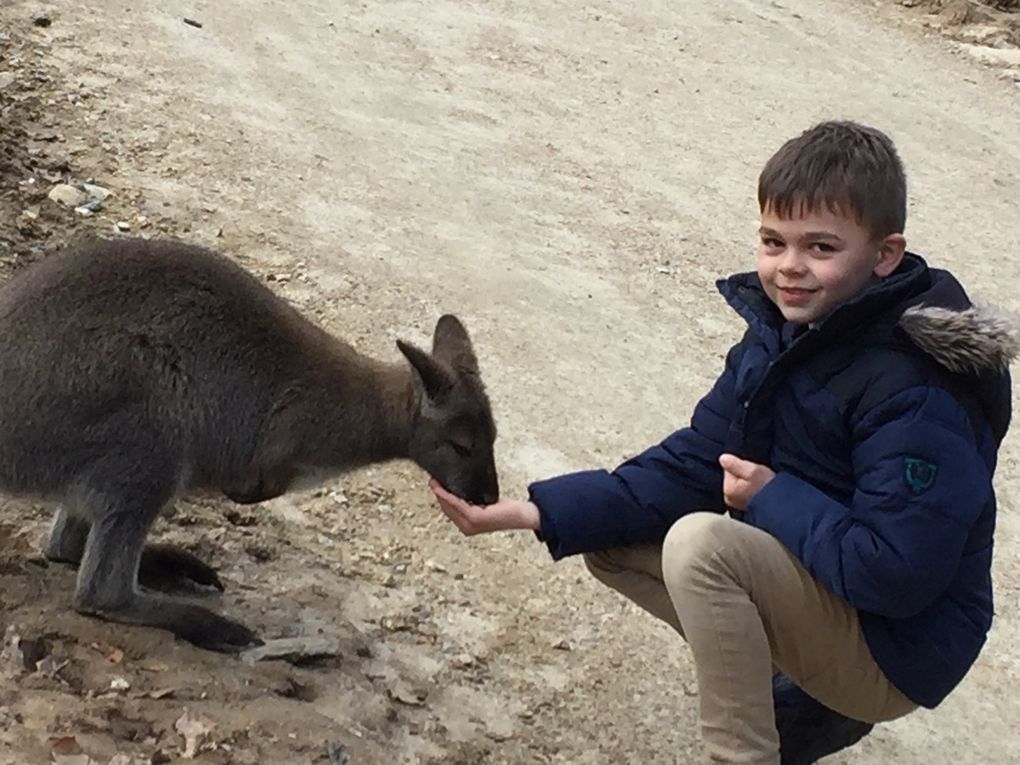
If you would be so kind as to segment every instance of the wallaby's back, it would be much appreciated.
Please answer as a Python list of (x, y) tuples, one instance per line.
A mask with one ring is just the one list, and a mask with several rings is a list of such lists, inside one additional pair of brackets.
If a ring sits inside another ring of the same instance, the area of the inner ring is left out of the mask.
[(0, 490), (48, 494), (63, 492), (64, 482), (97, 455), (132, 439), (132, 430), (144, 428), (190, 465), (242, 463), (251, 453), (260, 423), (264, 422), (279, 393), (306, 369), (314, 371), (324, 358), (348, 349), (304, 318), (243, 269), (225, 257), (183, 243), (126, 239), (94, 242), (57, 253), (18, 274), (0, 289)]

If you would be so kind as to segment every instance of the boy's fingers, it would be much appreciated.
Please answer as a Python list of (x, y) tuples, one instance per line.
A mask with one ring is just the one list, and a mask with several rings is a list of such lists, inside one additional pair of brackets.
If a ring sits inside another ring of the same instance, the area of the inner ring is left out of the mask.
[(725, 454), (720, 456), (719, 463), (728, 474), (738, 479), (751, 480), (763, 466), (751, 461), (741, 459), (731, 454)]

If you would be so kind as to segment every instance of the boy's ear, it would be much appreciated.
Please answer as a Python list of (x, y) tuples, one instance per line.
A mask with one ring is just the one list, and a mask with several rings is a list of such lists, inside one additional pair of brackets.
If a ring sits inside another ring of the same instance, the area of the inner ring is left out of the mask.
[(873, 271), (878, 278), (884, 278), (890, 275), (899, 267), (906, 250), (906, 240), (903, 234), (896, 233), (886, 236), (879, 244), (878, 260)]

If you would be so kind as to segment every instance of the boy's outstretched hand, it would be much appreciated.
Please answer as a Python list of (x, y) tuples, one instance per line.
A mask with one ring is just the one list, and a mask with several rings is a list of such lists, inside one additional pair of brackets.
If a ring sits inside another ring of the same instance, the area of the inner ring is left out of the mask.
[(434, 479), (430, 479), (429, 486), (436, 497), (442, 510), (464, 535), (468, 536), (502, 530), (538, 530), (540, 526), (540, 514), (537, 506), (530, 501), (502, 500), (487, 506), (472, 505), (447, 491)]
[(731, 454), (724, 454), (719, 457), (719, 462), (724, 471), (723, 492), (725, 501), (728, 506), (743, 512), (751, 500), (761, 489), (775, 477), (775, 473), (767, 466), (741, 459)]

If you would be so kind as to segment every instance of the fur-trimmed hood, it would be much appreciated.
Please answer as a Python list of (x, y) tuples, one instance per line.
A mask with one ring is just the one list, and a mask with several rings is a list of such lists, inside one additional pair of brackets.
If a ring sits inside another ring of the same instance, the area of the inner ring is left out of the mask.
[(907, 308), (901, 316), (898, 323), (912, 342), (947, 369), (953, 373), (978, 376), (991, 372), (1004, 372), (1020, 353), (1020, 321), (1003, 309), (988, 305), (977, 305), (960, 310), (936, 306), (918, 305)]

